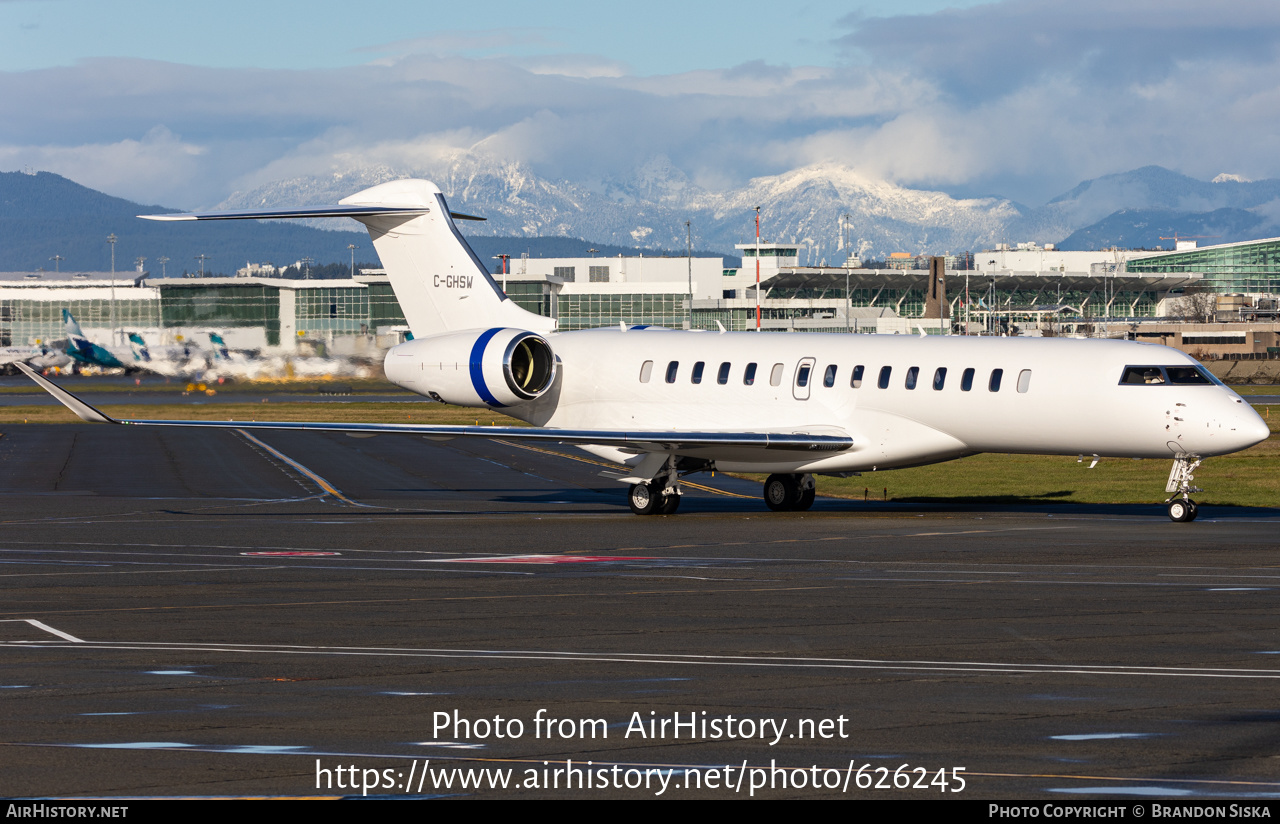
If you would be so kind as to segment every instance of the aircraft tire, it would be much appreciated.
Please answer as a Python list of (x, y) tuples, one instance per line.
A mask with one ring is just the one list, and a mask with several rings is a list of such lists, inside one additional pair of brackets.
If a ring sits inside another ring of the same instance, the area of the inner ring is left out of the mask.
[(800, 491), (798, 485), (792, 477), (788, 475), (774, 474), (769, 476), (764, 483), (763, 490), (763, 496), (766, 504), (772, 511), (790, 511), (796, 508), (800, 498)]
[(1189, 505), (1190, 511), (1189, 515), (1186, 520), (1187, 522), (1194, 521), (1198, 515), (1198, 505), (1192, 500), (1188, 499), (1187, 504)]
[(1190, 502), (1189, 500), (1175, 499), (1168, 504), (1168, 512), (1169, 516), (1172, 521), (1181, 523), (1193, 520), (1197, 513), (1194, 503)]
[(806, 511), (810, 509), (816, 497), (816, 488), (801, 489), (798, 501), (794, 507), (794, 511)]
[(673, 493), (662, 498), (660, 504), (656, 507), (655, 512), (662, 515), (671, 515), (676, 513), (679, 508), (681, 501), (681, 495)]
[(649, 484), (641, 483), (631, 485), (628, 495), (628, 502), (631, 510), (634, 514), (641, 515), (653, 514), (659, 506), (661, 499)]

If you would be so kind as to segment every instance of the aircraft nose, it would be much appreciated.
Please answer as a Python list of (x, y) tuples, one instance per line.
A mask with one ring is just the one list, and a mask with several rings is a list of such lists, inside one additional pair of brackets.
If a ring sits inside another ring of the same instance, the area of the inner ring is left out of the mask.
[(1271, 433), (1268, 423), (1248, 403), (1238, 403), (1233, 414), (1228, 413), (1222, 421), (1232, 430), (1228, 435), (1233, 451), (1239, 451), (1257, 444), (1267, 439)]
[(1250, 446), (1261, 442), (1271, 436), (1269, 424), (1250, 407), (1248, 413), (1237, 427), (1237, 432), (1246, 440)]

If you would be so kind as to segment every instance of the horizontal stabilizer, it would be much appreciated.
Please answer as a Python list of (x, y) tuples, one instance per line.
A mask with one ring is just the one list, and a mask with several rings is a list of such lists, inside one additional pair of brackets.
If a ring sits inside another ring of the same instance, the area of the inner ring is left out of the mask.
[[(354, 205), (332, 205), (283, 209), (237, 210), (213, 212), (179, 213), (137, 216), (143, 219), (164, 221), (262, 219), (350, 217), (356, 219), (364, 217), (401, 216), (411, 217), (427, 213), (431, 210), (427, 207), (377, 206)], [(450, 211), (450, 216), (455, 219), (482, 221), (486, 218)]]
[(531, 442), (610, 446), (638, 453), (663, 452), (669, 453), (748, 449), (808, 453), (842, 451), (853, 447), (853, 440), (846, 435), (827, 435), (757, 432), (707, 432), (586, 430), (522, 427), (302, 422), (139, 420), (118, 420), (111, 418), (23, 364), (16, 364), (21, 370), (84, 421), (129, 425), (238, 429), (247, 430), (299, 430), (365, 434), (409, 434), (435, 438), (460, 437), (498, 438)]

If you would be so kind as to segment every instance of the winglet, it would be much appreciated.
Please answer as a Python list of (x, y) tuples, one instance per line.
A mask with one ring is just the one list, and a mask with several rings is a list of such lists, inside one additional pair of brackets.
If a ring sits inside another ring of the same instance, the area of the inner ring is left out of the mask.
[(94, 423), (120, 423), (96, 409), (42, 376), (25, 363), (18, 362), (14, 365), (84, 421)]

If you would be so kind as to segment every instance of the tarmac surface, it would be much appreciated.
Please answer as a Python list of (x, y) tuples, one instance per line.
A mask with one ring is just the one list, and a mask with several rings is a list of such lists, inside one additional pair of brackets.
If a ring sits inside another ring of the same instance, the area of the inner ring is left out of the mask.
[(0, 426), (0, 697), (5, 707), (0, 754), (1, 795), (58, 797), (295, 796), (382, 795), (513, 797), (750, 797), (1142, 799), (1277, 798), (1280, 794), (1280, 628), (1280, 510), (1205, 508), (1194, 524), (1172, 524), (1159, 505), (986, 507), (871, 504), (820, 498), (808, 514), (768, 512), (754, 483), (695, 475), (677, 516), (634, 517), (601, 464), (580, 452), (486, 441), (434, 442), (416, 438), (54, 425)]

